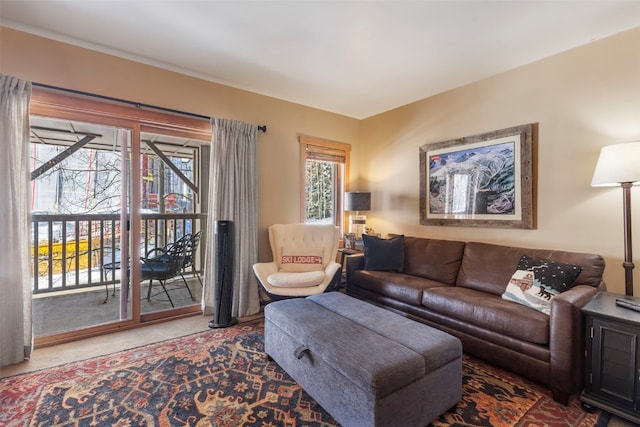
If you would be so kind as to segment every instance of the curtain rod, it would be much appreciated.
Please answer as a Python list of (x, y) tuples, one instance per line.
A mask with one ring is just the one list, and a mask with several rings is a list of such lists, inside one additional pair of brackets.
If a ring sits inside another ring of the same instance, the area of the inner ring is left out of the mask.
[[(43, 88), (67, 92), (79, 95), (95, 97), (105, 100), (123, 103), (131, 105), (137, 108), (146, 108), (158, 110), (175, 114), (185, 115), (191, 117), (210, 121), (211, 117), (168, 108), (155, 106), (121, 99), (107, 96), (94, 94), (86, 92), (49, 85), (33, 82), (32, 85)], [(265, 133), (267, 132), (267, 125), (257, 125), (257, 129)]]

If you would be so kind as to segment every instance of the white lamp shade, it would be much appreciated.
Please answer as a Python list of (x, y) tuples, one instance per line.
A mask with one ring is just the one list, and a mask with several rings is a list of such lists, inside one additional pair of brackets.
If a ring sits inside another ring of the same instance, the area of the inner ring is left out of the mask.
[(634, 183), (634, 185), (640, 184), (640, 141), (637, 141), (606, 146), (602, 148), (600, 154), (594, 173), (591, 184), (593, 186), (617, 186), (623, 183)]

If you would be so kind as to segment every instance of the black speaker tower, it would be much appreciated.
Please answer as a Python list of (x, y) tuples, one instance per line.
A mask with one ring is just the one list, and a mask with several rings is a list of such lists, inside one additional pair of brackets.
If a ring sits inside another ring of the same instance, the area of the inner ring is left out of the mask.
[(233, 222), (228, 220), (218, 220), (215, 226), (216, 249), (215, 258), (215, 283), (216, 305), (213, 320), (209, 322), (209, 328), (224, 328), (237, 324), (237, 319), (232, 317), (233, 287), (233, 266), (234, 238)]

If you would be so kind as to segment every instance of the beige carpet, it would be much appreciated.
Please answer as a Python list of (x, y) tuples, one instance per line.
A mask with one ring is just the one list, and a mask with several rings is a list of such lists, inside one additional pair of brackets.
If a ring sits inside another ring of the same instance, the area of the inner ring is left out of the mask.
[[(1, 377), (42, 369), (49, 367), (111, 353), (173, 338), (187, 335), (208, 329), (208, 322), (213, 318), (200, 315), (193, 316), (118, 332), (97, 337), (93, 337), (74, 342), (36, 349), (33, 353), (31, 359), (22, 363), (0, 368)], [(246, 321), (257, 317), (253, 316), (240, 321)]]

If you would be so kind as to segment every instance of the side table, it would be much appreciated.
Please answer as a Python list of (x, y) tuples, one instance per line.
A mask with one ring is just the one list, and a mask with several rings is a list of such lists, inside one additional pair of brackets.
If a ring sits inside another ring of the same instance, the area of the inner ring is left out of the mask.
[(346, 256), (361, 253), (363, 253), (363, 250), (357, 249), (343, 248), (339, 248), (338, 250), (341, 254), (340, 264), (344, 266), (344, 261)]
[(583, 307), (582, 312), (586, 315), (585, 368), (585, 387), (580, 397), (583, 403), (597, 407), (638, 424), (640, 423), (640, 312), (621, 307), (615, 304), (617, 298), (640, 302), (640, 298), (635, 298), (601, 291), (595, 298)]
[(340, 257), (341, 271), (341, 275), (340, 288), (346, 287), (346, 274), (345, 265), (344, 261), (346, 256), (352, 255), (365, 252), (360, 249), (344, 248), (338, 248), (338, 252), (342, 255)]

